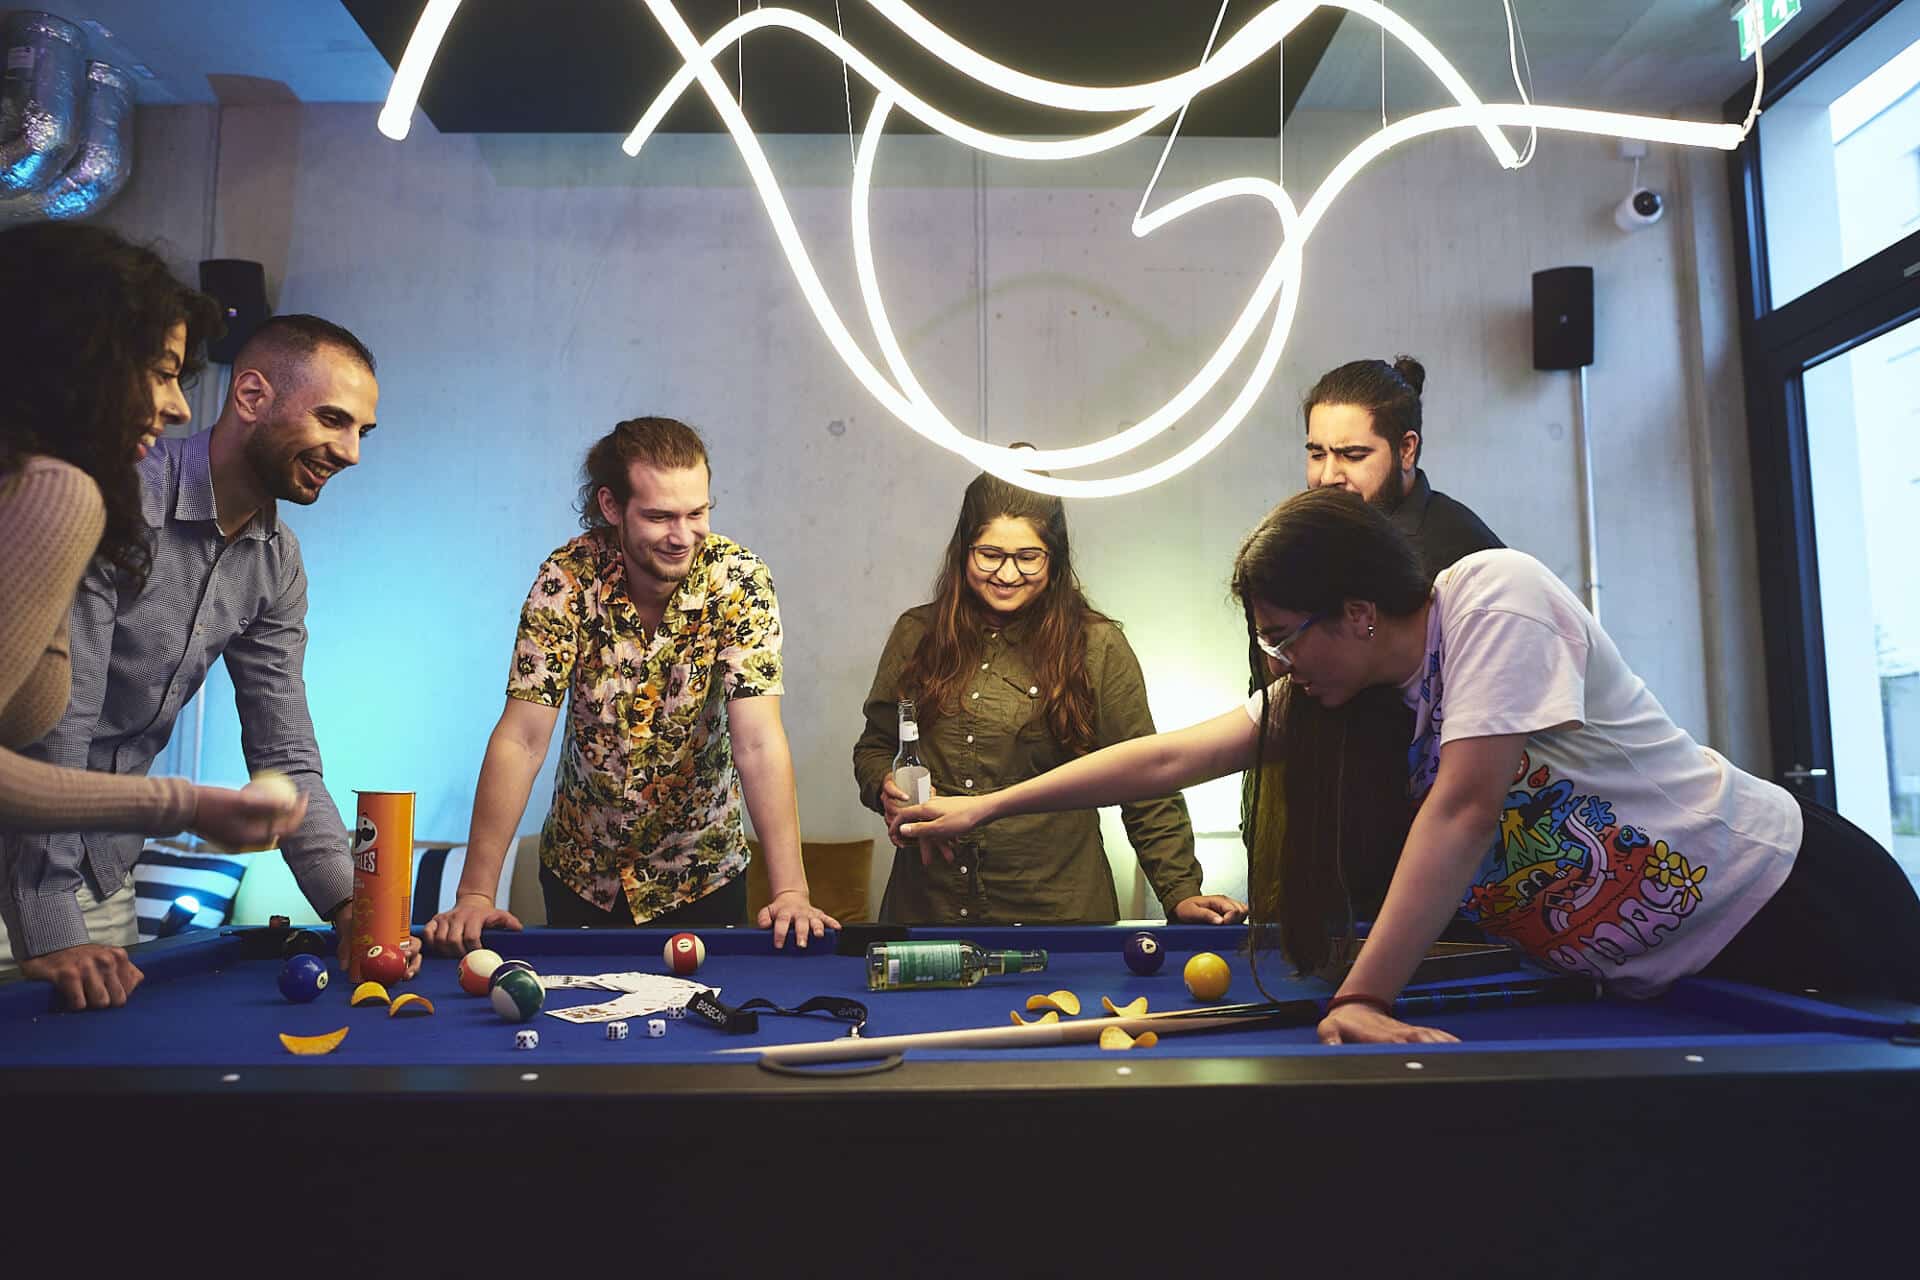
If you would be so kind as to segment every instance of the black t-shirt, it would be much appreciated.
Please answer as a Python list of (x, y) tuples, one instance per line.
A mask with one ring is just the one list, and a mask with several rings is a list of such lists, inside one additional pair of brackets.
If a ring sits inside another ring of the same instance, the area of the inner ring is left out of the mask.
[(1420, 555), (1427, 575), (1433, 577), (1467, 555), (1478, 551), (1501, 548), (1505, 545), (1474, 512), (1463, 504), (1431, 488), (1423, 470), (1416, 469), (1413, 486), (1392, 513), (1393, 522), (1409, 538)]

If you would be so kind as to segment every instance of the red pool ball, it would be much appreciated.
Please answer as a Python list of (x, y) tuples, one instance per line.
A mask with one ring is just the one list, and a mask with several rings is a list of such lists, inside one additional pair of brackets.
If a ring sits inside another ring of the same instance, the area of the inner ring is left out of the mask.
[(379, 982), (383, 985), (390, 985), (402, 981), (406, 976), (406, 961), (402, 952), (397, 948), (376, 945), (369, 948), (361, 958), (360, 969), (363, 980)]
[(1165, 949), (1157, 938), (1151, 933), (1141, 932), (1130, 936), (1123, 949), (1125, 962), (1131, 971), (1142, 976), (1152, 975), (1161, 968), (1165, 960)]
[(701, 939), (694, 934), (682, 932), (671, 936), (663, 950), (663, 957), (668, 968), (672, 973), (683, 976), (694, 973), (699, 969), (705, 958), (705, 947)]

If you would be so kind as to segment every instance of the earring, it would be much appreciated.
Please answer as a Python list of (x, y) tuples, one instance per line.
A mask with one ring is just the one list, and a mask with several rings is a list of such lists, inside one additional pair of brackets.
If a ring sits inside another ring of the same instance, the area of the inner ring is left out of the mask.
[(1369, 623), (1367, 633), (1367, 637), (1371, 642), (1375, 637), (1375, 626), (1373, 623)]

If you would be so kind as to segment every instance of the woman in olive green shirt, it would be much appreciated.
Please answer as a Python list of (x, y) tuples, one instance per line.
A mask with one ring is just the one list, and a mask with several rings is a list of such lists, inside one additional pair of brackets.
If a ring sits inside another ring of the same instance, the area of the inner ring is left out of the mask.
[[(1154, 732), (1139, 664), (1118, 625), (1090, 607), (1072, 569), (1063, 504), (984, 474), (969, 485), (930, 603), (906, 611), (892, 629), (865, 706), (866, 729), (854, 747), (854, 770), (864, 805), (887, 816), (907, 799), (889, 775), (898, 747), (897, 700), (914, 699), (921, 729), (920, 753), (937, 794), (982, 795), (1004, 788), (1097, 748)], [(1095, 810), (1007, 819), (950, 848), (898, 847), (880, 918), (901, 923), (1112, 923), (1119, 905)], [(1130, 841), (1170, 921), (1229, 924), (1244, 919), (1246, 905), (1224, 896), (1205, 895), (1184, 800), (1177, 795), (1122, 807)]]

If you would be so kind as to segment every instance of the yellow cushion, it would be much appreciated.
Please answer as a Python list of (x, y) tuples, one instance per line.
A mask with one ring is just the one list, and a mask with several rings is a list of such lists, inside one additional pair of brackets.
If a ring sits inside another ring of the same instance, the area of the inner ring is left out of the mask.
[[(802, 853), (812, 904), (843, 923), (871, 920), (870, 897), (871, 867), (875, 840), (871, 838), (837, 842), (803, 841)], [(770, 898), (767, 873), (758, 841), (748, 839), (753, 856), (748, 868), (748, 921), (752, 923)]]

